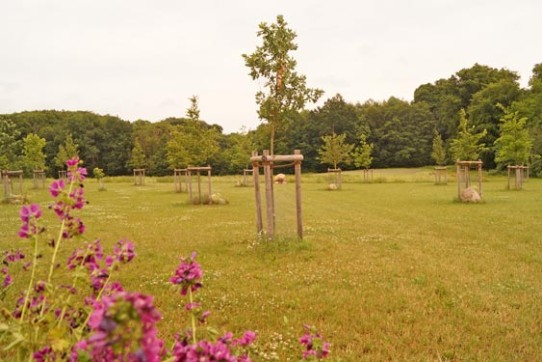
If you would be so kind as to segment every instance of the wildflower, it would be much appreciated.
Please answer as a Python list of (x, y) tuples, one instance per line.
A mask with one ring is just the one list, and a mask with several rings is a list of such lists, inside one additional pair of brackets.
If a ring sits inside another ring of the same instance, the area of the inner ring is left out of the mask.
[[(88, 324), (93, 334), (83, 343), (78, 344), (72, 353), (72, 357), (78, 350), (85, 350), (89, 352), (93, 360), (142, 360), (150, 362), (159, 362), (163, 352), (163, 341), (157, 337), (157, 330), (155, 324), (162, 318), (153, 305), (153, 297), (137, 293), (120, 292), (113, 295), (103, 297), (101, 301), (96, 301), (93, 306), (93, 311), (90, 317)], [(118, 351), (122, 351), (123, 355), (118, 355)], [(139, 328), (133, 328), (136, 324)]]
[(116, 260), (117, 260), (122, 263), (126, 263), (131, 261), (135, 256), (134, 245), (132, 242), (124, 240), (119, 240), (121, 241), (118, 241), (114, 248), (114, 253)]
[(57, 359), (53, 350), (50, 346), (46, 346), (39, 350), (33, 354), (34, 361), (39, 362), (43, 362), (54, 361)]
[(51, 195), (55, 198), (57, 198), (62, 191), (64, 191), (65, 187), (65, 183), (63, 179), (59, 179), (61, 180), (56, 180), (52, 182), (49, 188), (49, 191)]
[(8, 273), (8, 269), (5, 267), (3, 267), (0, 272), (5, 276), (2, 285), (2, 287), (6, 288), (10, 285), (12, 284), (12, 278), (10, 274)]
[(326, 358), (329, 353), (330, 349), (330, 345), (328, 342), (324, 341), (322, 336), (318, 333), (314, 331), (314, 328), (307, 325), (305, 325), (305, 334), (298, 341), (305, 347), (305, 351), (303, 353), (303, 359), (307, 359), (311, 358), (322, 359)]
[(20, 218), (23, 222), (18, 234), (22, 238), (28, 238), (39, 233), (43, 231), (43, 229), (38, 228), (37, 220), (42, 216), (42, 212), (38, 204), (34, 204), (21, 206), (20, 214)]
[(181, 262), (175, 272), (174, 276), (170, 278), (170, 282), (174, 284), (181, 285), (181, 295), (186, 295), (189, 289), (193, 292), (202, 287), (201, 279), (203, 275), (202, 271), (200, 266), (195, 260), (196, 253), (193, 253), (190, 259), (181, 258)]

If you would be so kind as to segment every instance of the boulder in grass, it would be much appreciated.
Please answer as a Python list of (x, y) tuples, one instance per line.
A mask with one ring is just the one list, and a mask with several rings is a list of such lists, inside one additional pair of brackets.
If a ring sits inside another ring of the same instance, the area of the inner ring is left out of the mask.
[(460, 196), (461, 201), (464, 202), (469, 202), (476, 203), (481, 202), (481, 198), (478, 192), (474, 189), (470, 187), (461, 191)]
[(223, 205), (227, 204), (229, 202), (219, 193), (215, 193), (211, 195), (211, 200), (212, 204), (216, 204)]
[(285, 184), (286, 182), (286, 175), (281, 173), (274, 176), (274, 182), (277, 184)]

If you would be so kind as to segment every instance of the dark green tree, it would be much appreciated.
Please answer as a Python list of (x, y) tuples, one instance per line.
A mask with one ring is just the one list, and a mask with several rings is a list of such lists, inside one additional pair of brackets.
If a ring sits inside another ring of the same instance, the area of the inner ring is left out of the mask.
[(20, 133), (17, 129), (15, 124), (9, 118), (0, 117), (0, 170), (13, 170), (19, 167), (19, 159), (20, 143), (18, 139)]

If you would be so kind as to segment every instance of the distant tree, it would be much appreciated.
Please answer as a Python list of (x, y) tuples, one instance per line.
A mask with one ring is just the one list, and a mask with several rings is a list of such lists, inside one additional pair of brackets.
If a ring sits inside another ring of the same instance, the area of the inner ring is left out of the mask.
[(142, 147), (138, 140), (136, 139), (133, 146), (130, 159), (128, 165), (130, 167), (136, 169), (145, 168), (146, 164), (146, 158)]
[(479, 133), (475, 133), (474, 127), (470, 126), (464, 110), (462, 109), (459, 114), (460, 118), (460, 123), (458, 129), (458, 136), (450, 142), (450, 150), (455, 160), (476, 160), (480, 158), (480, 153), (486, 149), (485, 145), (480, 141), (485, 137), (487, 132), (484, 130)]
[(532, 139), (528, 131), (525, 127), (527, 122), (527, 118), (519, 116), (518, 112), (512, 112), (509, 110), (503, 108), (505, 113), (501, 119), (500, 130), (501, 136), (495, 141), (496, 157), (495, 162), (506, 164), (506, 163), (510, 163), (514, 165), (525, 165), (528, 161), (530, 157), (533, 144)]
[(220, 134), (216, 127), (209, 127), (199, 119), (198, 97), (194, 96), (190, 98), (190, 106), (186, 112), (188, 119), (184, 125), (180, 125), (173, 131), (170, 139), (167, 143), (167, 157), (168, 163), (171, 169), (182, 167), (208, 164), (213, 157), (219, 152), (220, 148), (218, 141)]
[(46, 167), (45, 162), (46, 156), (43, 151), (46, 144), (46, 140), (33, 133), (29, 133), (23, 140), (23, 152), (22, 163), (24, 168), (29, 175), (33, 170), (45, 170)]
[(250, 158), (253, 148), (251, 140), (249, 135), (246, 132), (242, 131), (239, 133), (233, 133), (227, 136), (228, 142), (228, 147), (224, 150), (226, 160), (230, 166), (231, 171), (235, 173), (239, 173), (243, 169), (249, 167), (250, 163)]
[(102, 191), (105, 189), (103, 182), (103, 178), (105, 177), (105, 173), (104, 173), (103, 169), (96, 167), (93, 170), (93, 174), (96, 179), (98, 180), (99, 186), (99, 190)]
[(322, 136), (323, 144), (319, 151), (319, 159), (322, 164), (326, 164), (333, 165), (334, 169), (337, 169), (337, 166), (342, 163), (347, 164), (351, 164), (351, 153), (354, 145), (345, 143), (346, 134), (338, 135), (334, 133), (331, 135)]
[(10, 120), (6, 118), (0, 118), (0, 170), (12, 170), (19, 167), (19, 158), (18, 154), (19, 152), (20, 142), (17, 140), (20, 133), (16, 128), (15, 124)]
[(67, 160), (79, 155), (79, 146), (74, 141), (70, 132), (66, 137), (63, 145), (59, 145), (59, 148), (56, 156), (54, 160), (56, 166), (63, 170), (66, 166), (66, 162)]
[(433, 139), (432, 150), (431, 156), (436, 163), (436, 164), (440, 166), (445, 165), (446, 161), (446, 150), (441, 135), (438, 131), (435, 130), (435, 135)]
[(258, 112), (260, 119), (267, 121), (270, 126), (270, 152), (274, 155), (276, 131), (292, 119), (292, 114), (301, 111), (307, 102), (316, 102), (324, 92), (318, 89), (307, 88), (305, 76), (296, 74), (295, 68), (297, 63), (290, 53), (299, 47), (293, 42), (297, 35), (294, 31), (288, 28), (283, 16), (278, 14), (275, 24), (260, 23), (257, 35), (263, 39), (262, 45), (257, 47), (255, 52), (249, 55), (243, 54), (242, 56), (253, 80), (263, 78), (266, 89), (256, 93), (256, 102), (260, 107)]
[(354, 165), (361, 168), (368, 169), (370, 168), (373, 159), (371, 155), (373, 148), (373, 144), (367, 143), (367, 137), (365, 134), (361, 134), (359, 138), (360, 140), (358, 147), (356, 147), (353, 153), (353, 157)]

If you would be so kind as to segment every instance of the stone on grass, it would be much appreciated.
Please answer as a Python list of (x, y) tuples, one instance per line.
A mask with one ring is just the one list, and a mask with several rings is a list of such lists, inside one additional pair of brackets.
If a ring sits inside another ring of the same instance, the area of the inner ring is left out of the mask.
[(466, 202), (470, 202), (474, 203), (481, 202), (481, 198), (478, 192), (474, 189), (470, 187), (461, 191), (460, 196), (461, 201)]

